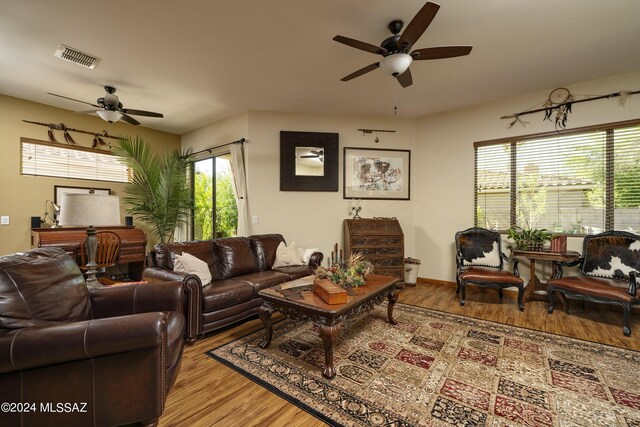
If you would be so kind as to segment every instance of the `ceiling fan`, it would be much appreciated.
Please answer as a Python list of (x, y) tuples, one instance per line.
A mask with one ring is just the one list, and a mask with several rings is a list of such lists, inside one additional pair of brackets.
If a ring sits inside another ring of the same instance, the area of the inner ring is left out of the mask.
[(324, 162), (324, 150), (310, 150), (310, 154), (304, 155), (300, 155), (299, 158), (318, 158), (320, 162)]
[(393, 35), (387, 38), (378, 46), (357, 40), (338, 35), (333, 38), (337, 42), (372, 53), (382, 55), (383, 59), (354, 72), (341, 79), (341, 81), (348, 81), (381, 67), (387, 73), (397, 78), (398, 82), (404, 87), (410, 86), (413, 82), (409, 67), (414, 60), (425, 60), (449, 58), (468, 55), (472, 51), (472, 46), (447, 46), (424, 48), (411, 51), (412, 46), (422, 35), (431, 23), (441, 6), (432, 2), (427, 2), (410, 22), (403, 33), (399, 34), (403, 26), (403, 21), (399, 20), (392, 21), (387, 25)]
[(163, 114), (154, 112), (124, 108), (117, 95), (115, 96), (116, 88), (111, 86), (104, 86), (106, 93), (104, 97), (98, 98), (95, 104), (52, 93), (47, 94), (94, 106), (95, 109), (77, 112), (79, 113), (96, 113), (104, 120), (110, 123), (116, 122), (122, 120), (133, 125), (139, 125), (140, 123), (129, 115), (134, 115), (150, 117), (163, 118)]

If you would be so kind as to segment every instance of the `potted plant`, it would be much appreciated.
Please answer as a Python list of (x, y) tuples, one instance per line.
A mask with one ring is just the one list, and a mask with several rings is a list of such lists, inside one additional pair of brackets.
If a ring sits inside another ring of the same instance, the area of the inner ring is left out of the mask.
[(159, 158), (148, 144), (140, 138), (120, 138), (113, 152), (122, 157), (131, 170), (131, 179), (125, 186), (124, 191), (126, 195), (123, 199), (128, 204), (127, 213), (134, 215), (143, 222), (149, 224), (161, 243), (172, 241), (176, 227), (186, 223), (192, 211), (193, 205), (192, 189), (189, 183), (187, 172), (192, 162), (190, 151), (184, 153), (179, 150), (172, 150)]
[(514, 247), (517, 249), (533, 251), (541, 251), (545, 242), (552, 240), (552, 234), (546, 229), (525, 228), (518, 226), (514, 226), (508, 230), (508, 238), (514, 240), (514, 245), (508, 247), (510, 248)]

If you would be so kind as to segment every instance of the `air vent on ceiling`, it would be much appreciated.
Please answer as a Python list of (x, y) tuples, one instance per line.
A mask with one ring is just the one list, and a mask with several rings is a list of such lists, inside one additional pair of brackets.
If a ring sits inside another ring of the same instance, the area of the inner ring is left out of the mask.
[(53, 55), (57, 57), (80, 65), (91, 69), (95, 68), (101, 60), (100, 58), (96, 57), (80, 51), (74, 48), (61, 44)]

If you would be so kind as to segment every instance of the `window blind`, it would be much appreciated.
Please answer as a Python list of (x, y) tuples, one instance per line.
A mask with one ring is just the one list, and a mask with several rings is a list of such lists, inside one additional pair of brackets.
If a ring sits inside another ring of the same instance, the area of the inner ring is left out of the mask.
[(56, 177), (115, 182), (129, 182), (129, 172), (127, 167), (118, 156), (106, 151), (82, 147), (68, 146), (23, 138), (21, 142), (21, 175), (27, 175)]
[(475, 177), (475, 224), (482, 227), (503, 230), (513, 226), (528, 228), (545, 228), (556, 233), (583, 235), (593, 234), (612, 229), (640, 232), (640, 125), (627, 123), (613, 124), (573, 131), (566, 131), (545, 135), (516, 138), (512, 140), (487, 141), (475, 144)]
[(476, 151), (475, 185), (476, 207), (476, 225), (482, 227), (495, 230), (502, 230), (510, 228), (510, 219), (511, 161), (511, 143), (506, 143), (484, 147)]

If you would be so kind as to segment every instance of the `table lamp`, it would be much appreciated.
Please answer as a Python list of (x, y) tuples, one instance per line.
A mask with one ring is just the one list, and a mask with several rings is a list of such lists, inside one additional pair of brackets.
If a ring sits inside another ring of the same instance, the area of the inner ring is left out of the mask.
[(97, 247), (96, 226), (117, 226), (121, 225), (120, 217), (119, 196), (110, 195), (63, 193), (61, 197), (60, 208), (60, 217), (59, 226), (82, 227), (87, 227), (86, 249), (87, 253), (87, 287), (91, 288), (102, 287), (96, 277), (96, 257)]

